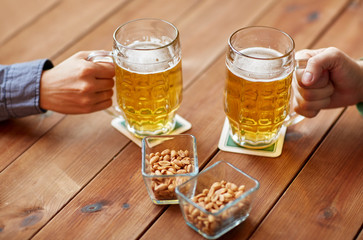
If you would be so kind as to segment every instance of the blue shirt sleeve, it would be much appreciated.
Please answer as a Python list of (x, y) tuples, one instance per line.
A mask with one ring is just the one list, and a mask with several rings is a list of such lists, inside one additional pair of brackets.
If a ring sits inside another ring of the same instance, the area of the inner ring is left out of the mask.
[(40, 80), (43, 70), (49, 69), (53, 67), (53, 65), (47, 58), (23, 63), (18, 63), (11, 65), (0, 65), (0, 121), (12, 118), (16, 118), (45, 112), (39, 105)]

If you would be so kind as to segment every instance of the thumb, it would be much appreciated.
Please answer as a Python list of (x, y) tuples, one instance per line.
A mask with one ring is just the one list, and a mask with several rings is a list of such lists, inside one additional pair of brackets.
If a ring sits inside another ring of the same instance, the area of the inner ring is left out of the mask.
[(314, 56), (310, 58), (309, 59), (306, 67), (301, 78), (301, 85), (306, 88), (322, 88), (328, 85), (329, 81), (329, 72), (331, 68), (333, 59), (331, 59), (329, 55), (326, 54), (322, 53)]

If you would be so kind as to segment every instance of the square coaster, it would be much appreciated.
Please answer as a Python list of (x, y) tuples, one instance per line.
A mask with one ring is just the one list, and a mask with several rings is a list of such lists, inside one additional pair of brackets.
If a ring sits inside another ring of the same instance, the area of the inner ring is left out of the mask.
[(262, 149), (250, 149), (240, 146), (234, 142), (232, 138), (229, 133), (230, 128), (228, 119), (226, 117), (224, 124), (220, 139), (218, 145), (219, 149), (224, 151), (238, 153), (253, 155), (269, 157), (277, 157), (281, 155), (286, 131), (286, 127), (284, 126), (282, 127), (280, 136), (279, 137), (277, 141), (272, 145), (266, 148)]
[[(138, 138), (136, 137), (127, 130), (126, 124), (124, 119), (120, 116), (116, 118), (115, 118), (111, 121), (111, 125), (135, 143), (140, 147), (142, 146), (142, 138)], [(179, 115), (177, 113), (175, 117), (176, 121), (175, 128), (168, 134), (171, 135), (176, 135), (184, 132), (188, 130), (192, 127), (191, 123), (186, 120)], [(155, 143), (156, 146), (159, 143)]]

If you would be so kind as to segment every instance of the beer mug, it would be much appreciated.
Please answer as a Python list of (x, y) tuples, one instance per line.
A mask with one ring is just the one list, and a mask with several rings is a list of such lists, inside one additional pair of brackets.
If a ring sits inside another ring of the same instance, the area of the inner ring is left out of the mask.
[(292, 98), (292, 83), (294, 76), (295, 64), (294, 51), (295, 45), (293, 40), (288, 34), (275, 28), (258, 26), (253, 26), (240, 29), (233, 33), (228, 40), (228, 47), (226, 59), (226, 79), (224, 93), (224, 109), (230, 125), (230, 134), (233, 140), (239, 145), (247, 148), (258, 149), (265, 148), (275, 143), (280, 135), (283, 125), (288, 126), (301, 120), (303, 117), (290, 110)]
[(183, 86), (182, 77), (181, 50), (179, 38), (179, 33), (176, 27), (170, 23), (166, 21), (158, 19), (138, 19), (126, 23), (117, 28), (113, 36), (113, 45), (112, 52), (104, 51), (97, 51), (93, 52), (89, 55), (88, 60), (96, 62), (113, 62), (115, 66), (115, 82), (116, 100), (112, 109), (107, 110), (114, 115), (123, 117), (128, 131), (139, 137), (151, 135), (168, 134), (175, 126), (175, 114), (182, 100), (182, 90)]

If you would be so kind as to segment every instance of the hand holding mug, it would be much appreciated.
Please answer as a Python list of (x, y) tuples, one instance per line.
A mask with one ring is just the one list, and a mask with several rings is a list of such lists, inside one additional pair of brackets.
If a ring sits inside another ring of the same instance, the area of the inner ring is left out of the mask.
[(295, 96), (297, 104), (295, 108), (296, 112), (307, 117), (313, 117), (317, 115), (321, 109), (342, 107), (355, 104), (359, 102), (363, 101), (363, 61), (356, 61), (337, 48), (330, 47), (321, 49), (311, 50), (306, 49), (296, 52), (296, 58), (309, 58), (305, 70), (301, 70), (297, 71), (297, 77), (296, 92)]
[(99, 64), (87, 61), (86, 59), (91, 52), (85, 51), (77, 53), (53, 68), (43, 72), (40, 82), (40, 108), (67, 114), (71, 114), (88, 113), (105, 109), (111, 106), (112, 104), (111, 98), (113, 94), (113, 90), (114, 82), (113, 78), (115, 74), (113, 63), (105, 63)]

